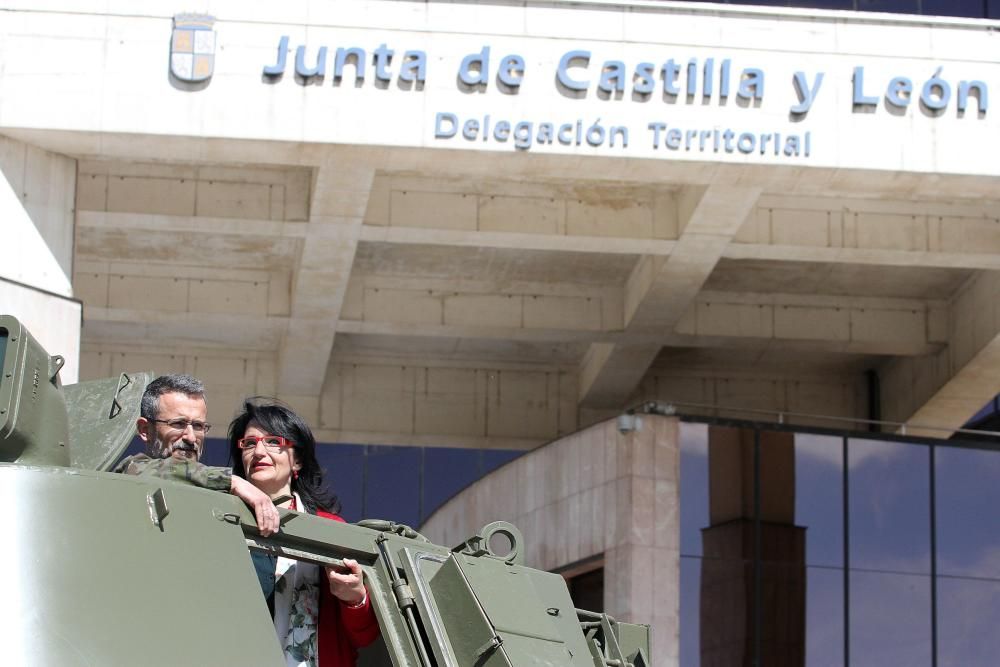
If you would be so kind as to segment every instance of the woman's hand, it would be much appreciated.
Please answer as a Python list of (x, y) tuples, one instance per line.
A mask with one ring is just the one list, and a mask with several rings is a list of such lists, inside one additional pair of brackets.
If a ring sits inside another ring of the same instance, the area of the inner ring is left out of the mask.
[(363, 582), (362, 569), (356, 560), (343, 558), (344, 569), (337, 569), (329, 567), (325, 568), (331, 594), (349, 606), (358, 606), (365, 600), (367, 594)]
[(269, 496), (249, 482), (233, 474), (231, 485), (231, 493), (242, 499), (253, 511), (257, 521), (258, 529), (262, 536), (267, 537), (280, 530), (280, 519), (278, 511)]

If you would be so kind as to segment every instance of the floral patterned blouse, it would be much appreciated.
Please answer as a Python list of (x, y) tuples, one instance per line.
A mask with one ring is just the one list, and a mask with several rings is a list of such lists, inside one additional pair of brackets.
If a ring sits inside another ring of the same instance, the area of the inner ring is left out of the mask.
[[(278, 638), (284, 652), (287, 667), (316, 667), (318, 663), (318, 643), (317, 636), (320, 596), (319, 585), (321, 572), (320, 566), (278, 556), (275, 573), (274, 604), (274, 623)], [(304, 506), (296, 493), (292, 509)]]

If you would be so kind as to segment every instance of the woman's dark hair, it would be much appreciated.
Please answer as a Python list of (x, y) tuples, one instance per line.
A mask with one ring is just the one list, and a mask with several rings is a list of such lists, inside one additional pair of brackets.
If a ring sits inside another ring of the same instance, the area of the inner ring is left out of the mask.
[(298, 461), (301, 466), (298, 477), (291, 480), (291, 489), (300, 495), (308, 512), (315, 513), (318, 508), (338, 515), (341, 508), (338, 498), (326, 487), (323, 471), (316, 457), (316, 443), (311, 430), (304, 420), (288, 407), (275, 399), (264, 397), (253, 397), (245, 400), (240, 414), (230, 423), (228, 435), (233, 474), (246, 478), (241, 450), (237, 441), (242, 438), (250, 425), (255, 425), (269, 434), (283, 437), (293, 442)]

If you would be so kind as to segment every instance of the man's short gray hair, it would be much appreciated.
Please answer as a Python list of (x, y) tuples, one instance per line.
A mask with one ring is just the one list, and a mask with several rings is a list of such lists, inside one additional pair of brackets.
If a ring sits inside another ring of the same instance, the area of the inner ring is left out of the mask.
[(196, 378), (187, 374), (171, 374), (157, 377), (146, 386), (141, 402), (141, 416), (148, 420), (156, 419), (158, 414), (160, 396), (167, 393), (180, 393), (189, 397), (205, 399), (205, 391), (204, 384)]

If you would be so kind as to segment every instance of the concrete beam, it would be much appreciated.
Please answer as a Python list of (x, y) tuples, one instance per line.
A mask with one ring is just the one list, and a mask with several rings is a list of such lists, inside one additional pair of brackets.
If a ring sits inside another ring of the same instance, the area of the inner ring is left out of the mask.
[(290, 319), (278, 352), (278, 394), (289, 397), (308, 397), (313, 400), (320, 395), (349, 278), (374, 177), (375, 168), (344, 159), (343, 163), (330, 161), (317, 169), (310, 209), (310, 217), (303, 236), (302, 255), (293, 282)]
[[(1000, 392), (1000, 333), (988, 343), (964, 366), (960, 369), (922, 406), (907, 421), (907, 433), (913, 435), (924, 435), (932, 437), (946, 437), (962, 425)], [(944, 432), (934, 429), (921, 429), (921, 424), (950, 430)]]
[(144, 309), (110, 308), (88, 306), (85, 311), (87, 341), (91, 344), (119, 343), (126, 344), (140, 341), (145, 345), (155, 345), (167, 349), (173, 349), (213, 347), (245, 350), (274, 351), (287, 327), (288, 318), (283, 316), (262, 316), (257, 314), (182, 312), (151, 308)]
[(910, 251), (870, 248), (811, 247), (807, 246), (733, 243), (723, 251), (724, 259), (866, 265), (896, 267), (920, 267), (967, 270), (971, 269), (1000, 270), (1000, 253)]
[[(78, 254), (92, 258), (103, 257), (112, 246), (116, 252), (143, 252), (148, 244), (142, 236), (128, 235), (124, 231), (138, 231), (155, 235), (197, 234), (222, 237), (236, 234), (245, 239), (253, 237), (293, 239), (304, 237), (306, 224), (279, 221), (86, 211), (78, 211), (76, 226), (81, 235)], [(642, 255), (648, 261), (674, 253), (678, 242), (670, 240), (617, 238), (611, 243), (600, 237), (430, 229), (363, 225), (359, 241), (404, 245), (429, 245), (472, 248), (487, 247), (505, 249), (607, 254)], [(721, 257), (734, 260), (780, 261), (902, 267), (922, 267), (967, 270), (971, 269), (1000, 270), (1000, 252), (953, 252), (834, 247), (749, 243), (732, 243), (725, 248)], [(218, 252), (225, 252), (224, 243), (214, 242)]]
[(198, 230), (172, 230), (168, 228), (133, 229), (108, 225), (84, 224), (78, 228), (76, 236), (76, 259), (86, 262), (115, 262), (140, 261), (168, 263), (176, 267), (180, 261), (186, 266), (217, 266), (223, 268), (240, 267), (262, 269), (290, 269), (289, 265), (294, 262), (304, 234), (274, 236), (270, 235), (245, 234), (239, 231), (216, 231), (203, 227)]
[[(626, 331), (643, 330), (670, 334), (717, 264), (723, 252), (753, 209), (760, 195), (760, 188), (725, 185), (712, 185), (706, 188), (685, 188), (677, 198), (677, 215), (682, 232), (671, 255), (667, 258), (644, 255), (638, 260), (626, 284), (624, 320)], [(590, 408), (618, 408), (638, 384), (661, 347), (655, 343), (651, 345), (624, 344), (609, 353), (592, 350), (588, 355), (591, 365), (601, 358), (600, 368), (586, 368), (593, 379), (581, 394), (581, 405)]]
[(435, 277), (378, 274), (352, 278), (338, 328), (353, 333), (367, 333), (547, 341), (607, 341), (637, 343), (657, 342), (676, 335), (689, 339), (720, 339), (715, 343), (727, 346), (726, 340), (739, 338), (760, 341), (795, 341), (824, 343), (824, 349), (855, 353), (914, 355), (928, 354), (940, 349), (947, 339), (946, 301), (896, 298), (700, 291), (671, 332), (650, 328), (623, 328), (621, 318), (624, 291), (573, 284), (554, 284), (448, 280)]
[[(340, 333), (407, 338), (434, 338), (444, 340), (479, 340), (508, 341), (516, 343), (565, 344), (588, 343), (591, 347), (611, 344), (636, 348), (648, 345), (659, 349), (665, 346), (737, 349), (761, 351), (776, 343), (778, 339), (771, 337), (740, 335), (707, 335), (639, 333), (633, 335), (620, 332), (596, 332), (581, 330), (458, 326), (377, 322), (364, 322), (341, 320), (336, 330)], [(896, 341), (878, 340), (844, 340), (809, 338), (782, 338), (780, 343), (794, 350), (849, 354), (888, 355), (901, 357), (920, 356), (934, 353), (942, 348), (942, 344), (906, 340), (901, 337)], [(603, 365), (607, 360), (607, 350), (589, 349), (580, 366), (580, 370), (589, 376), (597, 372), (594, 364)]]
[(238, 234), (250, 236), (303, 238), (306, 230), (306, 223), (290, 223), (286, 221), (265, 220), (242, 218), (225, 218), (191, 215), (187, 216), (160, 214), (79, 210), (77, 214), (77, 229), (116, 229), (141, 232), (159, 231), (174, 233), (190, 232), (224, 234)]
[(995, 270), (1000, 268), (1000, 221), (997, 216), (997, 202), (988, 198), (965, 199), (920, 197), (913, 199), (894, 198), (891, 191), (877, 198), (859, 199), (855, 197), (807, 196), (800, 194), (763, 194), (754, 211), (724, 254), (727, 259), (865, 264), (892, 266)]
[(503, 341), (547, 343), (558, 343), (587, 342), (606, 337), (610, 339), (618, 338), (613, 334), (603, 335), (597, 332), (583, 330), (463, 325), (445, 325), (430, 323), (386, 322), (365, 322), (342, 320), (337, 325), (337, 332), (367, 335), (453, 339), (481, 339)]
[[(556, 344), (614, 344), (638, 346), (712, 347), (761, 350), (778, 342), (800, 349), (852, 354), (922, 356), (937, 352), (947, 343), (947, 303), (909, 299), (705, 292), (699, 293), (671, 334), (651, 329), (623, 330), (618, 322), (603, 323), (601, 318), (622, 301), (602, 293), (572, 292), (535, 295), (492, 292), (446, 292), (436, 279), (425, 284), (416, 279), (396, 278), (379, 282), (368, 297), (346, 296), (335, 331), (351, 334), (449, 340), (486, 340)], [(98, 274), (93, 286), (81, 292), (87, 301), (88, 337), (123, 342), (135, 339), (169, 344), (180, 340), (199, 345), (231, 345), (241, 349), (275, 349), (289, 322), (284, 298), (275, 296), (288, 286), (265, 272), (252, 272), (192, 270), (184, 280), (165, 283), (189, 298), (175, 303), (163, 296), (160, 308), (149, 308), (142, 294), (121, 295), (106, 307), (107, 277), (113, 286), (144, 280), (154, 289), (165, 289), (162, 274), (170, 268), (149, 265), (149, 278)], [(599, 359), (605, 364), (608, 352), (592, 352), (581, 366), (590, 386)], [(191, 295), (218, 293), (214, 299), (191, 301)], [(218, 312), (222, 298), (230, 299), (229, 312)], [(256, 302), (257, 295), (271, 295), (271, 304)]]
[[(948, 305), (949, 332), (947, 348), (936, 354), (916, 358), (896, 359), (884, 365), (880, 372), (884, 420), (908, 423), (907, 432), (946, 438), (950, 429), (959, 428), (1000, 391), (1000, 272), (980, 272), (972, 277)], [(915, 426), (930, 426), (945, 430), (921, 430)]]
[[(473, 231), (379, 226), (367, 224), (362, 227), (359, 241), (403, 245), (432, 245), (450, 247), (489, 248), (585, 253), (639, 255), (653, 259), (674, 253), (677, 241), (657, 239), (617, 238), (610, 244), (607, 238), (553, 234)], [(784, 261), (908, 267), (915, 266), (939, 268), (1000, 270), (1000, 254), (993, 252), (954, 252), (808, 246), (758, 243), (732, 243), (725, 248), (722, 258), (737, 260)], [(96, 230), (139, 231), (158, 234), (194, 233), (216, 235), (238, 234), (244, 237), (287, 238), (304, 238), (306, 224), (282, 221), (90, 211), (81, 210), (77, 214), (76, 227), (86, 234), (102, 234)], [(138, 252), (141, 241), (132, 240)], [(122, 240), (128, 242), (131, 236), (123, 236)]]
[[(825, 222), (812, 233), (802, 231), (812, 220), (800, 217), (795, 218), (797, 237), (769, 233), (762, 236), (769, 242), (748, 242), (763, 235), (742, 229), (733, 243), (725, 247), (722, 257), (735, 260), (783, 261), (886, 266), (1000, 270), (1000, 253), (993, 251), (997, 243), (987, 231), (997, 224), (992, 220), (973, 216), (975, 212), (959, 208), (950, 218), (956, 227), (986, 227), (971, 230), (969, 246), (930, 244), (926, 230), (920, 230), (921, 245), (934, 245), (937, 250), (882, 248), (863, 237), (855, 240), (856, 247), (830, 245), (832, 238), (843, 245), (844, 232), (830, 230), (831, 223)], [(677, 246), (674, 240), (633, 238), (608, 238), (557, 233), (529, 233), (386, 226), (366, 223), (361, 230), (360, 241), (405, 245), (434, 245), (452, 247), (483, 247), (568, 252), (641, 255), (653, 258), (671, 255)], [(156, 233), (186, 233), (237, 234), (248, 236), (301, 238), (305, 232), (305, 224), (268, 220), (112, 212), (80, 210), (77, 214), (77, 228), (81, 230), (126, 230)], [(795, 211), (800, 214), (843, 215), (840, 211)], [(774, 213), (757, 206), (753, 217), (774, 217)], [(934, 227), (938, 233), (955, 231), (945, 222)], [(912, 246), (916, 241), (900, 239), (900, 247)]]
[(590, 346), (581, 365), (580, 404), (586, 408), (600, 408), (623, 407), (630, 397), (648, 368), (653, 363), (661, 348), (661, 343), (639, 343), (623, 342), (607, 347), (607, 344), (595, 343)]
[(737, 293), (702, 291), (695, 299), (675, 328), (676, 334), (712, 339), (734, 337), (774, 341), (822, 341), (826, 348), (848, 353), (879, 354), (910, 356), (931, 354), (943, 348), (947, 341), (948, 323), (947, 303), (942, 301), (888, 298), (811, 295)]
[(637, 291), (636, 295), (627, 297), (626, 302), (636, 304), (626, 311), (626, 327), (639, 327), (670, 328), (677, 323), (690, 302), (700, 290), (744, 221), (751, 212), (760, 192), (760, 188), (714, 185), (707, 188), (687, 188), (678, 199), (679, 214), (683, 230), (672, 255), (661, 263), (653, 262), (652, 270), (642, 268), (649, 259), (641, 258), (634, 273), (649, 274), (649, 279), (630, 279), (629, 288)]
[(490, 248), (588, 253), (664, 256), (672, 253), (676, 243), (671, 240), (631, 238), (619, 238), (611, 239), (593, 236), (573, 236), (562, 234), (550, 234), (453, 230), (366, 225), (362, 228), (361, 241), (407, 245), (434, 245), (455, 247)]

